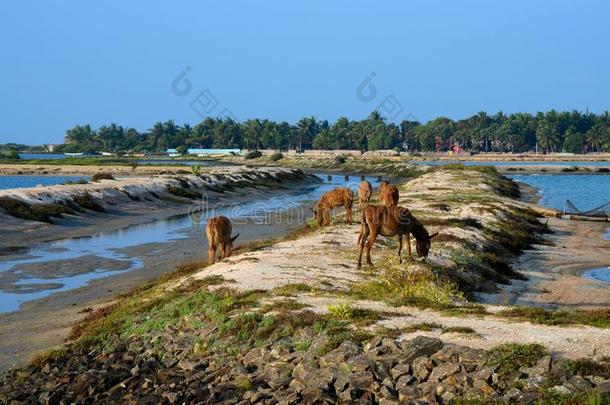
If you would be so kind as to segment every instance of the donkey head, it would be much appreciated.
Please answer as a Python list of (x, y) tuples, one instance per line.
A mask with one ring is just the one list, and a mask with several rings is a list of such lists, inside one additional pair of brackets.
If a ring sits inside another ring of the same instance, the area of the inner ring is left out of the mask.
[(312, 210), (315, 216), (318, 226), (322, 226), (323, 220), (323, 206), (322, 208), (319, 200), (318, 203), (317, 201), (312, 209)]
[(436, 233), (429, 235), (426, 229), (422, 225), (418, 223), (413, 229), (413, 233), (416, 239), (416, 250), (418, 257), (423, 258), (428, 256), (431, 245), (431, 239), (438, 235), (438, 233)]

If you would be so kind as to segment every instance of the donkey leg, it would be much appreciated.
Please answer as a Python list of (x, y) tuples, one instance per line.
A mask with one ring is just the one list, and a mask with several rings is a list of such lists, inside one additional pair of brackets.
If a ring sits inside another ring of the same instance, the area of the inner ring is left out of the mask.
[(361, 228), (361, 235), (359, 236), (358, 247), (358, 261), (357, 268), (361, 268), (362, 254), (369, 234), (369, 230), (367, 225), (364, 222)]
[(370, 267), (374, 267), (371, 261), (370, 251), (378, 235), (378, 233), (374, 231), (371, 231), (371, 234), (368, 241), (367, 242), (366, 246), (367, 256), (367, 263)]
[(351, 225), (352, 219), (352, 208), (351, 206), (347, 206), (346, 209), (346, 223)]
[(208, 250), (208, 263), (213, 264), (215, 261), (215, 247), (213, 243), (210, 243)]
[(326, 207), (325, 212), (326, 218), (325, 225), (328, 226), (330, 225), (331, 221), (331, 211), (330, 207)]
[(410, 233), (407, 233), (406, 236), (406, 243), (408, 258), (410, 260), (412, 259), (411, 254), (410, 236)]
[(398, 235), (398, 255), (399, 263), (402, 263), (402, 257), (401, 255), (402, 249), (403, 235), (399, 234)]

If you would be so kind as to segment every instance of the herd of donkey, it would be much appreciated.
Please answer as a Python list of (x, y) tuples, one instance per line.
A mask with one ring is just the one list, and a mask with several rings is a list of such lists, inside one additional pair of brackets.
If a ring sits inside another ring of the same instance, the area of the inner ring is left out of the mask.
[[(361, 226), (357, 244), (358, 250), (358, 268), (361, 268), (362, 254), (365, 248), (367, 255), (366, 259), (368, 266), (373, 267), (370, 255), (371, 248), (379, 235), (387, 237), (398, 236), (398, 261), (402, 263), (402, 238), (406, 236), (407, 257), (411, 258), (410, 234), (416, 238), (416, 250), (418, 257), (423, 258), (427, 256), (431, 245), (431, 240), (437, 233), (430, 235), (424, 227), (412, 214), (407, 208), (398, 206), (399, 194), (397, 187), (385, 181), (381, 182), (378, 188), (379, 198), (383, 205), (375, 205), (369, 204), (373, 191), (371, 183), (364, 179), (358, 187), (359, 206), (362, 211)], [(208, 254), (208, 261), (214, 264), (217, 250), (219, 260), (229, 257), (232, 252), (234, 240), (240, 235), (231, 236), (232, 226), (230, 220), (224, 216), (217, 216), (209, 220), (206, 227), (206, 233), (209, 245)], [(313, 209), (318, 226), (330, 226), (331, 209), (340, 207), (344, 207), (346, 211), (346, 224), (352, 224), (353, 191), (345, 187), (338, 187), (327, 192), (318, 200)]]

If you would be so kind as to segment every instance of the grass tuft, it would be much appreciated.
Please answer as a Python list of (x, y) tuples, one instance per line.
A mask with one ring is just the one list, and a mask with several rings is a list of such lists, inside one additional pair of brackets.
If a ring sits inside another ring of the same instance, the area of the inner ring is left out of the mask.
[(508, 343), (495, 346), (487, 351), (487, 363), (490, 365), (498, 365), (504, 372), (511, 372), (523, 367), (532, 367), (543, 357), (548, 353), (546, 349), (543, 345), (536, 343), (524, 344)]

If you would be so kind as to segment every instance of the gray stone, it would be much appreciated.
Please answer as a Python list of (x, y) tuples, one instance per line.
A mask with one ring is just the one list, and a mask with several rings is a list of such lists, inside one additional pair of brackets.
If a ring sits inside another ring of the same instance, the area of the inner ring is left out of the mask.
[(390, 369), (387, 364), (381, 362), (377, 362), (375, 365), (374, 370), (375, 377), (378, 381), (382, 381), (390, 376)]
[(576, 375), (571, 378), (570, 378), (566, 384), (569, 387), (576, 391), (584, 392), (589, 390), (591, 389), (591, 385), (586, 379), (581, 376), (577, 375)]
[(544, 384), (546, 383), (547, 379), (547, 378), (541, 375), (534, 375), (536, 376), (529, 377), (523, 380), (522, 381), (524, 391), (539, 391)]
[(342, 363), (351, 358), (360, 354), (363, 350), (359, 346), (352, 342), (348, 341), (344, 341), (338, 348), (328, 353), (324, 356), (319, 359), (320, 366), (325, 367), (335, 366), (340, 363)]
[(410, 340), (404, 340), (400, 342), (400, 347), (403, 351), (402, 360), (408, 363), (410, 363), (417, 358), (421, 356), (430, 356), (441, 349), (444, 345), (440, 339), (422, 336), (418, 336)]
[(391, 376), (395, 379), (397, 379), (401, 376), (409, 373), (410, 372), (410, 368), (408, 364), (406, 363), (400, 363), (393, 367), (390, 372)]
[(549, 372), (551, 365), (551, 356), (547, 355), (542, 358), (538, 361), (536, 365), (532, 366), (533, 367), (522, 368), (522, 371), (530, 377), (536, 376), (545, 375)]
[(366, 355), (358, 355), (351, 358), (346, 362), (348, 369), (354, 372), (371, 371), (375, 370), (376, 363)]
[(429, 358), (425, 357), (418, 357), (413, 361), (412, 366), (413, 374), (419, 381), (423, 381), (427, 379), (433, 366), (432, 362)]
[(382, 398), (390, 399), (394, 400), (398, 398), (396, 391), (386, 386), (382, 386), (379, 390), (379, 396)]
[(596, 386), (596, 390), (602, 394), (610, 393), (610, 379), (606, 379), (606, 380)]
[(558, 385), (551, 388), (549, 389), (553, 392), (560, 395), (568, 395), (572, 393), (572, 390), (565, 385), (561, 384), (563, 385)]
[(305, 381), (305, 391), (315, 390), (328, 391), (337, 377), (337, 372), (333, 369), (325, 368), (327, 369), (322, 369), (315, 373), (312, 373)]
[(417, 387), (413, 386), (408, 386), (398, 390), (399, 401), (402, 403), (405, 403), (421, 397), (421, 392)]
[(402, 376), (397, 379), (395, 386), (397, 390), (399, 390), (405, 387), (414, 381), (416, 379), (412, 376), (407, 374)]
[(264, 378), (268, 385), (273, 389), (277, 389), (286, 386), (290, 383), (293, 370), (293, 366), (289, 363), (280, 361), (268, 363), (264, 368)]
[(441, 397), (443, 403), (453, 403), (457, 397), (456, 394), (455, 394), (451, 392), (446, 392), (442, 394)]
[(480, 370), (476, 373), (476, 377), (484, 381), (489, 383), (491, 379), (497, 368), (497, 366), (490, 366), (484, 368)]
[(364, 351), (367, 352), (374, 348), (376, 348), (382, 345), (382, 343), (383, 337), (379, 336), (374, 336), (370, 341), (366, 343), (364, 347)]
[(474, 380), (473, 381), (473, 387), (477, 390), (485, 397), (494, 396), (497, 394), (494, 388), (491, 386), (486, 382), (480, 379), (476, 379)]
[(502, 397), (503, 401), (513, 403), (520, 401), (522, 397), (522, 392), (517, 388), (513, 387), (506, 391)]
[(395, 354), (397, 354), (401, 353), (401, 348), (399, 347), (394, 339), (386, 338), (385, 337), (382, 341), (382, 346), (386, 347), (388, 350)]
[(459, 372), (461, 368), (459, 364), (455, 363), (445, 363), (438, 366), (433, 369), (429, 377), (428, 376), (428, 381), (437, 382), (445, 379), (446, 378)]
[(385, 398), (380, 398), (379, 401), (379, 405), (398, 405), (401, 403), (397, 400), (393, 400)]

